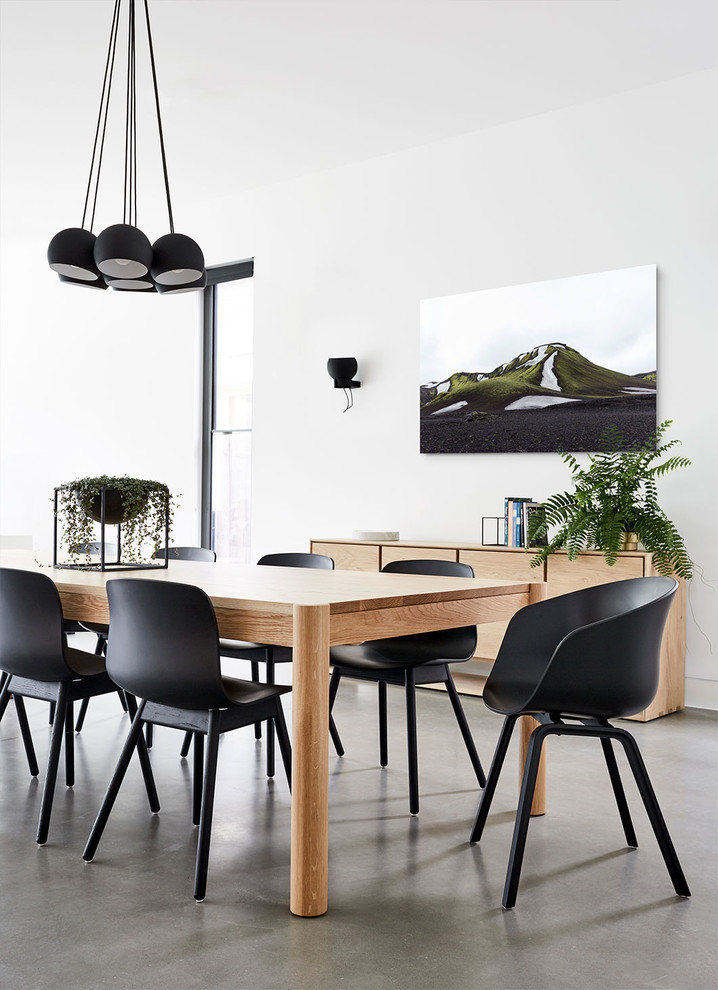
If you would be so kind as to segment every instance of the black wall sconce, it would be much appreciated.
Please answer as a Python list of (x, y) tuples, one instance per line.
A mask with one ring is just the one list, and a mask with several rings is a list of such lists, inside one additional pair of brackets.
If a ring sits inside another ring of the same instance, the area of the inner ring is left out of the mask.
[(327, 361), (327, 369), (330, 376), (334, 381), (334, 387), (344, 389), (347, 402), (344, 412), (353, 406), (353, 395), (352, 390), (361, 387), (361, 382), (352, 379), (357, 372), (358, 366), (356, 358), (350, 357), (345, 357), (343, 358), (332, 358)]

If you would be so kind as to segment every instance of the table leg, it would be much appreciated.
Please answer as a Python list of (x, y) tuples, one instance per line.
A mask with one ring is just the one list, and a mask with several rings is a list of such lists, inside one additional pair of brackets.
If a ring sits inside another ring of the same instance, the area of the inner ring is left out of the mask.
[[(546, 747), (544, 742), (538, 768), (533, 799), (530, 812), (530, 816), (540, 816), (546, 813)], [(519, 792), (520, 790), (527, 753), (529, 739), (533, 730), (539, 723), (529, 716), (523, 716), (519, 719), (520, 731), (519, 768)]]
[(329, 606), (295, 606), (293, 612), (292, 775), (290, 911), (296, 915), (310, 917), (325, 914), (328, 902), (328, 736), (329, 714)]
[[(544, 744), (539, 764), (534, 795), (530, 812), (531, 816), (540, 816), (546, 813), (546, 753)], [(519, 779), (519, 791), (521, 786), (521, 782), (526, 759), (528, 743), (531, 733), (538, 723), (528, 715), (520, 719)], [(529, 591), (529, 605), (547, 599), (547, 585), (544, 581), (531, 584)]]

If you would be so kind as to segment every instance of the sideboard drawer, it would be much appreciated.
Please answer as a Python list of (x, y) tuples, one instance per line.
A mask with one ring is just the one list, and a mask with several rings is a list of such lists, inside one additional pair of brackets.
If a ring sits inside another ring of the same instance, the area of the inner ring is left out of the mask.
[(311, 541), (311, 552), (330, 556), (334, 561), (336, 569), (344, 570), (375, 571), (380, 571), (380, 545), (341, 543), (324, 543)]
[(530, 564), (533, 554), (521, 552), (511, 553), (503, 551), (479, 550), (459, 550), (459, 561), (473, 566), (476, 577), (495, 577), (507, 580), (534, 581), (543, 581), (543, 567), (532, 568)]
[(547, 580), (549, 588), (548, 595), (553, 597), (600, 584), (644, 576), (644, 556), (620, 556), (612, 567), (607, 565), (602, 555), (585, 553), (571, 562), (565, 554), (552, 554), (547, 561)]

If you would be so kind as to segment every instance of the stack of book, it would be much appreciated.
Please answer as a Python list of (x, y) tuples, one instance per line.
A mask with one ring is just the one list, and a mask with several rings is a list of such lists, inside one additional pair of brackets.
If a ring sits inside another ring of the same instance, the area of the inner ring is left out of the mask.
[(532, 514), (541, 510), (542, 506), (531, 498), (521, 497), (505, 497), (504, 530), (504, 545), (511, 547), (545, 546), (545, 537), (538, 540), (532, 540), (529, 544), (529, 521)]

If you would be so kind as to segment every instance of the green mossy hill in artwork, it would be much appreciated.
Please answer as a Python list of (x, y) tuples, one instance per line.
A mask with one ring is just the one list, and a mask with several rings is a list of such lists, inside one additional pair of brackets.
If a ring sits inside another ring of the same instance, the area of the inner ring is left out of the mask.
[(442, 382), (432, 382), (420, 388), (420, 412), (424, 418), (463, 402), (463, 413), (501, 411), (524, 398), (556, 400), (625, 400), (630, 397), (638, 401), (655, 396), (656, 374), (652, 371), (637, 375), (629, 375), (594, 364), (573, 347), (558, 342), (538, 346), (485, 373), (462, 372), (453, 374)]
[(615, 426), (608, 427), (602, 434), (601, 453), (589, 456), (589, 467), (584, 469), (572, 454), (560, 451), (561, 458), (571, 469), (575, 491), (556, 494), (543, 503), (543, 513), (535, 515), (528, 537), (533, 541), (547, 534), (552, 527), (558, 527), (557, 532), (531, 561), (532, 566), (540, 566), (553, 551), (563, 548), (571, 561), (584, 549), (601, 549), (608, 565), (614, 565), (623, 546), (624, 533), (635, 533), (645, 549), (652, 554), (656, 571), (667, 576), (675, 575), (687, 579), (692, 577), (693, 563), (675, 526), (659, 505), (656, 480), (670, 471), (691, 465), (689, 459), (674, 455), (658, 464), (659, 459), (680, 441), (674, 439), (663, 443), (663, 436), (673, 422), (666, 419), (646, 442), (636, 449), (626, 450), (626, 439)]
[(121, 500), (120, 516), (122, 559), (134, 563), (147, 559), (165, 544), (165, 517), (171, 532), (175, 498), (171, 495), (167, 485), (151, 480), (103, 475), (95, 478), (79, 478), (58, 487), (58, 516), (62, 531), (61, 541), (74, 564), (88, 556), (78, 548), (96, 541), (99, 500), (103, 488), (109, 492), (117, 492)]

